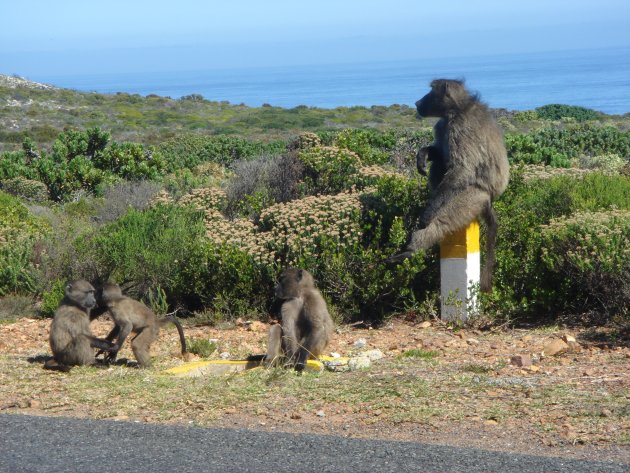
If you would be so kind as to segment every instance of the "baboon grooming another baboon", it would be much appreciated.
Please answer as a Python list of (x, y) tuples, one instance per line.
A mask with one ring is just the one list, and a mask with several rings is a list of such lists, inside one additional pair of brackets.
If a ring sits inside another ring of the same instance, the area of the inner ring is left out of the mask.
[(481, 290), (487, 292), (491, 290), (492, 273), (495, 262), (494, 250), (498, 225), (492, 202), (505, 191), (509, 177), (509, 165), (501, 131), (498, 127), (487, 106), (466, 90), (463, 81), (440, 79), (431, 82), (431, 91), (416, 103), (417, 111), (421, 117), (440, 117), (434, 128), (435, 140), (432, 145), (419, 149), (417, 156), (417, 169), (422, 174), (426, 174), (426, 161), (432, 161), (429, 173), (430, 197), (423, 215), (424, 228), (414, 232), (406, 252), (392, 257), (390, 261), (400, 261), (419, 249), (425, 249), (440, 241), (447, 235), (464, 228), (480, 215), (488, 226), (486, 260), (481, 277)]
[(51, 326), (49, 340), (54, 359), (46, 361), (44, 368), (54, 370), (69, 371), (72, 365), (91, 365), (95, 363), (94, 347), (106, 351), (111, 351), (113, 346), (110, 342), (93, 336), (90, 329), (90, 310), (96, 305), (95, 290), (91, 284), (84, 280), (78, 280), (68, 284), (65, 289), (65, 295), (55, 313)]
[(283, 358), (298, 371), (302, 371), (305, 367), (307, 359), (316, 357), (322, 353), (330, 341), (334, 328), (334, 324), (328, 312), (325, 301), (315, 286), (312, 275), (307, 270), (288, 268), (281, 275), (275, 290), (275, 296), (283, 301), (281, 308), (281, 324), (272, 326), (269, 331), (268, 349), (265, 358), (265, 364), (277, 364)]
[(98, 304), (103, 306), (101, 310), (107, 309), (116, 325), (105, 339), (110, 341), (117, 337), (116, 342), (107, 358), (108, 361), (115, 361), (118, 352), (131, 332), (136, 333), (131, 343), (134, 355), (140, 367), (147, 367), (151, 366), (150, 355), (150, 346), (159, 335), (160, 328), (169, 323), (173, 323), (178, 330), (181, 346), (182, 355), (186, 353), (186, 343), (181, 323), (172, 315), (159, 320), (151, 309), (142, 303), (131, 298), (123, 295), (119, 285), (107, 282), (98, 292)]

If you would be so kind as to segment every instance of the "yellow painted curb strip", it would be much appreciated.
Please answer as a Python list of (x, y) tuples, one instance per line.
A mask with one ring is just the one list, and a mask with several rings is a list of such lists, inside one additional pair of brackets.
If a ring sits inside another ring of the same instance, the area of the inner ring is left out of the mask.
[[(192, 376), (213, 375), (233, 373), (257, 368), (261, 366), (261, 361), (235, 360), (208, 360), (186, 363), (182, 365), (165, 370), (161, 373), (177, 376)], [(342, 364), (347, 363), (347, 358), (336, 358), (323, 356), (318, 360), (307, 360), (306, 369), (310, 371), (321, 371), (325, 368), (322, 362), (333, 361)]]

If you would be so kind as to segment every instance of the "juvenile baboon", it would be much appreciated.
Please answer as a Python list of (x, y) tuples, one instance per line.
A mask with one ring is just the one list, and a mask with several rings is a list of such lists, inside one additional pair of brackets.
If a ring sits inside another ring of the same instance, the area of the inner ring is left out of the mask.
[(275, 296), (283, 301), (280, 309), (281, 317), (281, 324), (272, 326), (269, 331), (268, 349), (265, 358), (265, 364), (276, 364), (283, 358), (298, 371), (302, 371), (305, 367), (307, 359), (316, 357), (322, 353), (330, 341), (334, 328), (333, 322), (328, 312), (325, 301), (315, 286), (312, 275), (307, 270), (288, 268), (281, 275), (275, 290)]
[(430, 197), (422, 217), (424, 228), (414, 232), (406, 252), (392, 257), (390, 261), (400, 261), (419, 249), (426, 249), (441, 240), (447, 235), (464, 228), (480, 215), (488, 226), (486, 262), (481, 275), (481, 291), (488, 292), (491, 287), (492, 273), (495, 262), (494, 250), (498, 225), (492, 202), (505, 191), (509, 177), (509, 165), (501, 131), (498, 127), (487, 106), (466, 90), (463, 81), (440, 79), (431, 82), (431, 91), (416, 103), (417, 111), (421, 117), (440, 117), (434, 128), (435, 140), (432, 145), (419, 149), (417, 156), (417, 169), (422, 174), (426, 174), (426, 161), (432, 161), (429, 173)]
[(49, 340), (53, 354), (53, 358), (45, 363), (44, 368), (54, 370), (69, 371), (72, 365), (91, 365), (95, 363), (95, 354), (93, 348), (98, 348), (105, 351), (111, 351), (113, 346), (110, 342), (93, 336), (90, 329), (90, 311), (96, 304), (94, 287), (88, 282), (84, 280), (78, 280), (68, 284), (65, 289), (65, 296), (56, 311), (51, 326)]
[(186, 354), (186, 343), (182, 326), (174, 316), (169, 316), (159, 320), (151, 309), (142, 303), (131, 298), (123, 295), (119, 285), (107, 282), (98, 292), (98, 303), (109, 311), (114, 322), (115, 326), (105, 339), (112, 341), (116, 337), (116, 342), (107, 358), (108, 362), (115, 361), (118, 352), (131, 332), (135, 333), (131, 343), (134, 355), (140, 367), (147, 367), (151, 366), (150, 355), (150, 346), (159, 335), (160, 328), (169, 323), (173, 323), (178, 330), (181, 346), (181, 353)]

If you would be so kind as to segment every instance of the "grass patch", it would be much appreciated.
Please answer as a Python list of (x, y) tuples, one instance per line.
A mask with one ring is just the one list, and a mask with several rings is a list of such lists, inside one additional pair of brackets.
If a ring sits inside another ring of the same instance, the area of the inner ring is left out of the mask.
[(218, 349), (216, 343), (206, 339), (188, 339), (187, 342), (188, 352), (195, 354), (203, 358), (207, 358)]
[(419, 349), (412, 349), (404, 352), (397, 356), (399, 359), (412, 358), (421, 359), (429, 361), (434, 360), (440, 353), (436, 351), (431, 351)]

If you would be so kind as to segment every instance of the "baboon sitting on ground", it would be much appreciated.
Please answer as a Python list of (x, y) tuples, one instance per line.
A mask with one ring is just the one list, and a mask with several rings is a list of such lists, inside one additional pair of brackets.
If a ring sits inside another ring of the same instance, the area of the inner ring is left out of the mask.
[(75, 365), (91, 365), (95, 363), (94, 347), (106, 351), (112, 351), (113, 343), (93, 336), (90, 329), (90, 311), (96, 305), (95, 290), (91, 284), (84, 280), (78, 280), (68, 284), (65, 289), (65, 296), (56, 311), (51, 326), (49, 340), (54, 359), (46, 361), (44, 368), (53, 370), (68, 371)]
[(325, 301), (315, 286), (312, 275), (307, 270), (288, 268), (281, 275), (275, 290), (275, 296), (283, 301), (280, 309), (281, 317), (281, 324), (272, 326), (269, 332), (268, 350), (264, 362), (269, 365), (277, 364), (283, 359), (298, 371), (304, 370), (308, 358), (315, 358), (322, 353), (330, 341), (334, 328), (334, 324), (328, 312)]
[(134, 355), (140, 367), (145, 368), (151, 366), (150, 355), (150, 346), (159, 335), (160, 328), (169, 323), (173, 323), (178, 330), (181, 346), (182, 355), (186, 354), (186, 343), (181, 323), (172, 315), (159, 320), (151, 309), (142, 303), (131, 298), (123, 295), (119, 285), (111, 283), (105, 283), (99, 292), (98, 300), (101, 312), (107, 309), (110, 313), (116, 325), (105, 339), (110, 341), (117, 337), (116, 342), (106, 360), (111, 362), (115, 361), (118, 352), (131, 332), (136, 333), (131, 343)]
[(428, 248), (448, 235), (464, 228), (480, 215), (487, 225), (487, 253), (481, 279), (481, 291), (488, 292), (491, 288), (492, 273), (495, 262), (494, 250), (498, 225), (492, 202), (502, 194), (507, 186), (509, 177), (509, 165), (501, 131), (498, 127), (487, 106), (465, 89), (463, 81), (440, 79), (431, 82), (431, 91), (416, 103), (418, 115), (422, 117), (440, 117), (434, 128), (435, 140), (432, 145), (419, 149), (417, 156), (417, 165), (419, 173), (426, 174), (426, 161), (432, 161), (429, 173), (430, 196), (423, 215), (424, 228), (414, 232), (406, 252), (392, 257), (390, 261), (397, 262), (412, 255), (416, 250)]

